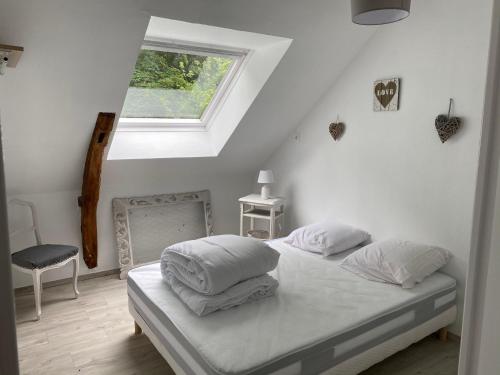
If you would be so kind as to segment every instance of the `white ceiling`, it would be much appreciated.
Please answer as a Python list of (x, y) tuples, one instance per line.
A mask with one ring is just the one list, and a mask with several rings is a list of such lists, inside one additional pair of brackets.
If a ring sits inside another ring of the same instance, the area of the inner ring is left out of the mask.
[(0, 101), (8, 190), (10, 194), (79, 189), (84, 159), (98, 111), (120, 112), (135, 59), (147, 25), (149, 14), (157, 16), (291, 38), (294, 42), (217, 158), (106, 162), (107, 179), (126, 174), (131, 182), (136, 174), (146, 179), (145, 170), (155, 173), (160, 169), (175, 175), (176, 171), (223, 173), (254, 171), (264, 163), (356, 55), (374, 32), (374, 28), (359, 27), (350, 23), (349, 1), (316, 0), (312, 1), (286, 0), (108, 0), (104, 2), (97, 0), (3, 0), (0, 15), (0, 43), (23, 45), (26, 49), (17, 68), (0, 77)]

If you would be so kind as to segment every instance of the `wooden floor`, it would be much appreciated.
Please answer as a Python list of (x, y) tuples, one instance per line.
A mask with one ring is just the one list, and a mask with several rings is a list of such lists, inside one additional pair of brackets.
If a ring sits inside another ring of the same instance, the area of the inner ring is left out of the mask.
[[(79, 282), (79, 287), (81, 294), (79, 299), (73, 299), (71, 284), (48, 288), (43, 292), (42, 319), (38, 322), (34, 321), (34, 307), (33, 294), (16, 296), (18, 341), (21, 373), (38, 375), (107, 374), (134, 375), (145, 374), (149, 375), (162, 374), (172, 375), (173, 372), (144, 335), (134, 336), (133, 320), (129, 314), (127, 304), (126, 283), (113, 275)], [(457, 370), (459, 344), (453, 341), (443, 343), (434, 338), (428, 338), (364, 372), (363, 375), (455, 375)]]

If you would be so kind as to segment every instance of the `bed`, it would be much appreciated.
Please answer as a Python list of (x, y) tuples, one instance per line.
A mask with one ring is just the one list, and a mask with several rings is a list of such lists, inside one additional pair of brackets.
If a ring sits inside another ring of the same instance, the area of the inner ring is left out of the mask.
[(453, 323), (456, 317), (456, 281), (443, 273), (437, 272), (412, 289), (403, 289), (399, 286), (367, 281), (337, 266), (349, 252), (327, 258), (293, 248), (279, 239), (268, 243), (282, 254), (278, 266), (271, 274), (280, 281), (280, 286), (275, 296), (225, 311), (220, 311), (201, 318), (190, 312), (162, 281), (159, 264), (147, 265), (131, 270), (128, 275), (129, 310), (136, 322), (137, 332), (144, 332), (178, 375), (260, 375), (264, 374), (283, 375), (341, 375), (356, 374), (429, 335)]

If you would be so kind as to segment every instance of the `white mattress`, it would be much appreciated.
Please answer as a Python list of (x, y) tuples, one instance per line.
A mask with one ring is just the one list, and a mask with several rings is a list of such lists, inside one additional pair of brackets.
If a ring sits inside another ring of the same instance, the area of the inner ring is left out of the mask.
[[(455, 285), (455, 279), (437, 272), (412, 289), (403, 289), (399, 286), (367, 281), (337, 266), (348, 253), (327, 258), (299, 250), (285, 244), (279, 239), (269, 244), (282, 253), (278, 267), (272, 274), (280, 283), (276, 296), (226, 311), (221, 311), (201, 318), (190, 312), (162, 281), (158, 264), (141, 267), (129, 272), (129, 278), (141, 291), (142, 297), (131, 291), (131, 298), (144, 307), (142, 299), (155, 306), (164, 314), (191, 346), (215, 373), (226, 374), (248, 373), (297, 352), (310, 348), (334, 337), (340, 337), (361, 327), (442, 292), (449, 291), (432, 302), (435, 310), (453, 302), (455, 292), (448, 293)], [(345, 340), (336, 345), (336, 353), (341, 360), (343, 354), (351, 351), (357, 346), (361, 347), (374, 337), (415, 319), (415, 311), (411, 309), (372, 328), (362, 334)]]

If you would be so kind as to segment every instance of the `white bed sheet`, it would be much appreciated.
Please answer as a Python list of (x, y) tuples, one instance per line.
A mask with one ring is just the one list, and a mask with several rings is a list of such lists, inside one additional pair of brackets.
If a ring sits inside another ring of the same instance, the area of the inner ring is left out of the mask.
[(226, 311), (219, 312), (200, 318), (189, 311), (164, 284), (161, 278), (158, 264), (146, 266), (130, 271), (129, 275), (153, 303), (168, 315), (170, 320), (196, 350), (213, 368), (225, 373), (235, 373), (259, 366), (295, 351), (312, 346), (329, 338), (351, 330), (379, 317), (449, 288), (455, 284), (455, 279), (440, 273), (434, 274), (413, 289), (403, 289), (399, 286), (367, 281), (337, 266), (348, 253), (327, 258), (293, 248), (277, 239), (269, 244), (282, 253), (277, 269), (271, 273), (280, 283), (276, 296)]

